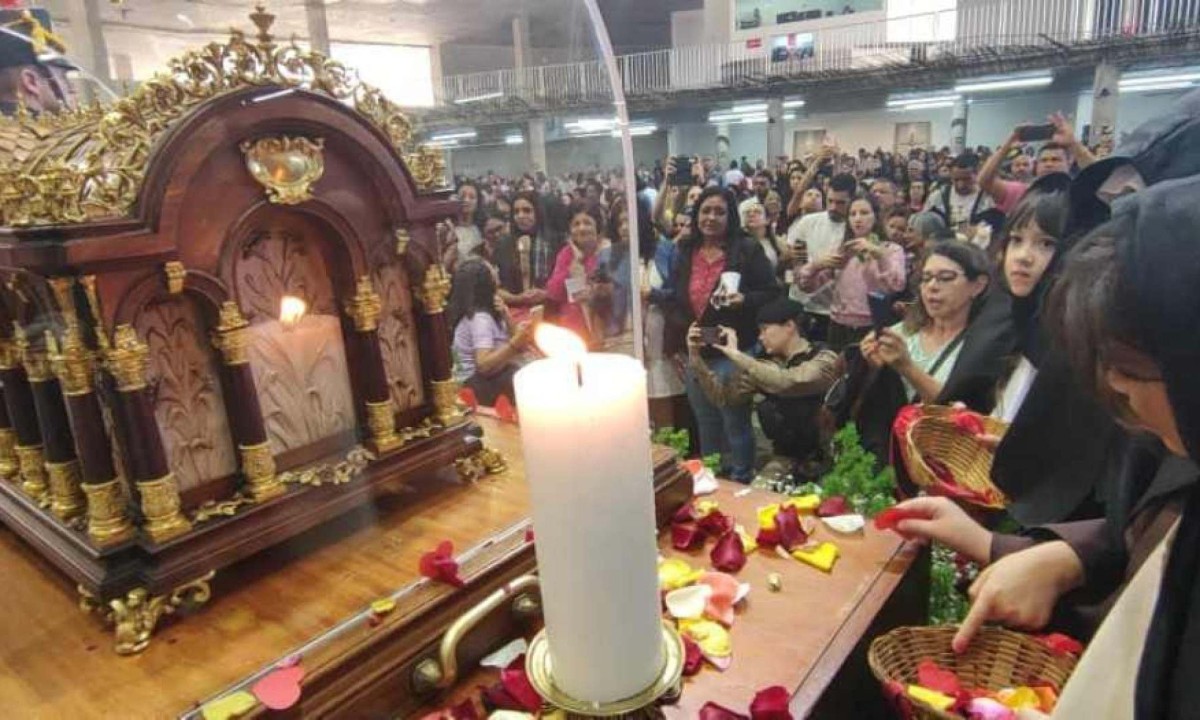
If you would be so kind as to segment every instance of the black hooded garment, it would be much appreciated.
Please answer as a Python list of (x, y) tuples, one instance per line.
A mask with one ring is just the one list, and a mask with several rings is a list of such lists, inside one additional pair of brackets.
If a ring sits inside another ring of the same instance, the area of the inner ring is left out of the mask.
[[(1124, 247), (1120, 260), (1121, 281), (1133, 294), (1139, 346), (1158, 362), (1175, 419), (1187, 453), (1194, 460), (1200, 459), (1200, 202), (1200, 176), (1158, 184), (1116, 204), (1114, 216), (1124, 214), (1134, 219), (1134, 235)], [(1139, 668), (1136, 703), (1137, 718), (1144, 720), (1163, 718), (1195, 718), (1200, 711), (1200, 491), (1195, 484), (1182, 489), (1183, 512), (1168, 558), (1157, 604)]]

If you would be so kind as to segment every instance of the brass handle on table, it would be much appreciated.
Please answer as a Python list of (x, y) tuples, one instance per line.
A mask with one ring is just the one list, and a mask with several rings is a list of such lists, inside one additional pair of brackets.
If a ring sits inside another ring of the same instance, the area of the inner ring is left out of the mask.
[(459, 642), (482, 620), (508, 600), (512, 598), (512, 612), (519, 618), (527, 618), (538, 614), (541, 608), (535, 592), (528, 592), (537, 588), (539, 584), (538, 577), (531, 575), (524, 575), (510, 582), (490, 595), (455, 621), (444, 633), (436, 657), (430, 657), (419, 662), (413, 671), (411, 682), (414, 693), (423, 694), (453, 686), (456, 682), (458, 673), (457, 652)]

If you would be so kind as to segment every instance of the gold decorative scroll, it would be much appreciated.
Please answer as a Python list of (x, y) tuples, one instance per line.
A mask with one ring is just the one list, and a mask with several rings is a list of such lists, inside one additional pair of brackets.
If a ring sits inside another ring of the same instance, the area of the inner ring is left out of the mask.
[(267, 190), (268, 200), (273, 203), (285, 205), (299, 204), (312, 198), (312, 185), (324, 174), (323, 138), (313, 140), (303, 137), (280, 136), (276, 137), (264, 137), (254, 141), (244, 141), (239, 146), (245, 156), (246, 166), (252, 177)]
[(173, 295), (181, 294), (184, 287), (186, 276), (186, 270), (182, 263), (178, 261), (169, 261), (164, 264), (163, 269), (167, 284), (168, 292)]
[(456, 459), (454, 463), (457, 474), (462, 481), (469, 482), (477, 480), (486, 476), (505, 472), (508, 468), (507, 461), (499, 451), (482, 446), (476, 453)]
[(235, 29), (226, 43), (213, 43), (168, 62), (165, 73), (159, 73), (110, 106), (95, 105), (60, 113), (21, 113), (0, 122), (0, 224), (10, 226), (69, 224), (105, 218), (130, 217), (142, 188), (153, 147), (181, 119), (212, 98), (247, 89), (298, 89), (321, 94), (345, 103), (382, 131), (406, 164), (419, 191), (431, 191), (445, 186), (445, 165), (441, 150), (416, 143), (410, 120), (377, 89), (362, 82), (355, 71), (317, 52), (306, 52), (294, 42), (277, 45), (269, 32), (273, 17), (261, 10), (252, 16), (260, 31), (254, 41)]
[(347, 454), (343, 460), (333, 465), (317, 465), (298, 471), (288, 471), (280, 474), (279, 479), (281, 483), (304, 485), (318, 487), (325, 485), (339, 485), (348, 483), (360, 475), (365, 468), (375, 459), (375, 455), (362, 446), (355, 446)]
[(80, 608), (86, 612), (93, 612), (101, 615), (106, 623), (113, 626), (115, 638), (115, 651), (122, 655), (136, 654), (148, 647), (153, 631), (162, 617), (172, 614), (185, 604), (196, 606), (207, 602), (211, 596), (211, 581), (216, 571), (211, 571), (203, 576), (176, 588), (168, 595), (151, 596), (145, 588), (138, 587), (130, 591), (123, 597), (103, 603), (82, 585), (76, 587), (80, 597)]

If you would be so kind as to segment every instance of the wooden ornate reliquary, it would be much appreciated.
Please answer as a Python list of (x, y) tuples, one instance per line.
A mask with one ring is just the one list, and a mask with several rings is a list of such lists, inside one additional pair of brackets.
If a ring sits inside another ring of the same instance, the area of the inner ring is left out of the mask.
[(111, 106), (0, 120), (0, 436), (0, 518), (77, 584), (86, 601), (116, 625), (119, 652), (142, 649), (158, 617), (189, 597), (204, 599), (212, 572), (331, 519), (383, 489), (455, 463), (466, 475), (498, 469), (503, 460), (482, 448), (474, 428), (458, 411), (445, 315), (449, 281), (437, 262), (435, 225), (457, 211), (444, 189), (440, 154), (415, 144), (409, 122), (389, 101), (334, 61), (273, 41), (268, 14), (258, 12), (255, 40), (240, 34), (171, 62), (170, 69)]

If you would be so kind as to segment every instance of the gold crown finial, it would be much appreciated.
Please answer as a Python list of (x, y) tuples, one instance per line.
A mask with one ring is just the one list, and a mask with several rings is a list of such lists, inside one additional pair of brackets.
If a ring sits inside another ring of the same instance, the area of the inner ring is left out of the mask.
[(250, 19), (258, 29), (258, 41), (260, 45), (269, 47), (273, 42), (273, 37), (270, 32), (271, 25), (272, 26), (276, 16), (267, 12), (264, 4), (260, 2), (255, 5), (255, 12), (249, 15)]

